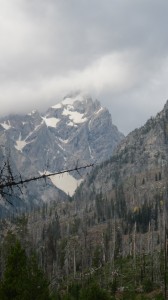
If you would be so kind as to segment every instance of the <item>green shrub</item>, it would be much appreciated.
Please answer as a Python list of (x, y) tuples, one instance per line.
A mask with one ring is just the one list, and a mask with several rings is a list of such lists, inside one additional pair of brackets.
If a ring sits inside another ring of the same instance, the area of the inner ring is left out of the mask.
[(100, 288), (98, 284), (95, 283), (85, 288), (81, 289), (80, 296), (79, 300), (110, 300), (108, 293), (103, 289)]

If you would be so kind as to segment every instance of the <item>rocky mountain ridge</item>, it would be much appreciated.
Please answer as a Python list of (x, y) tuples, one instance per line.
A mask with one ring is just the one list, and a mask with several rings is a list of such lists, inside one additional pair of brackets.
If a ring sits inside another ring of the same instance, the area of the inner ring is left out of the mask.
[(83, 201), (92, 198), (94, 203), (97, 194), (98, 195), (102, 194), (104, 198), (113, 199), (115, 203), (121, 200), (124, 202), (124, 209), (138, 210), (144, 203), (152, 203), (157, 198), (163, 200), (166, 196), (167, 184), (168, 144), (168, 100), (163, 109), (155, 118), (153, 117), (148, 120), (145, 125), (138, 129), (136, 129), (125, 138), (116, 149), (112, 157), (95, 168), (90, 175), (78, 190), (75, 197), (78, 198), (84, 197)]
[[(96, 161), (100, 162), (110, 157), (114, 149), (121, 140), (124, 137), (112, 123), (111, 116), (107, 109), (102, 107), (97, 100), (93, 101), (90, 97), (85, 97), (78, 95), (66, 97), (59, 103), (49, 108), (46, 113), (41, 114), (35, 110), (26, 115), (11, 115), (0, 119), (0, 140), (2, 155), (0, 158), (1, 162), (10, 157), (17, 174), (22, 174), (23, 178), (45, 173), (50, 172), (55, 172), (74, 167), (78, 164), (83, 165)], [(56, 187), (67, 194), (72, 195), (74, 191), (81, 181), (80, 175), (76, 172), (72, 174), (68, 174), (64, 177), (53, 177), (49, 181), (49, 188), (42, 189), (40, 183), (38, 189), (31, 187), (31, 193), (33, 198), (40, 198), (46, 201), (49, 199), (57, 197), (58, 191), (55, 193)]]

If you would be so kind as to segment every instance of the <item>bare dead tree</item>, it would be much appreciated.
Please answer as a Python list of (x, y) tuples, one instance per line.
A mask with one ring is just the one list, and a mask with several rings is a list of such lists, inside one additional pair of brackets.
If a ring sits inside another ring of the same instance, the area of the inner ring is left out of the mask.
[[(3, 197), (12, 195), (14, 191), (14, 187), (18, 188), (22, 193), (21, 186), (23, 186), (25, 184), (35, 181), (43, 179), (46, 180), (46, 179), (56, 175), (59, 175), (76, 171), (79, 175), (80, 174), (79, 172), (80, 170), (89, 168), (94, 166), (94, 164), (92, 163), (82, 166), (79, 166), (77, 165), (73, 168), (63, 170), (51, 173), (45, 173), (41, 175), (23, 179), (20, 173), (19, 176), (15, 176), (13, 173), (9, 160), (7, 160), (4, 164), (0, 171), (0, 195)], [(5, 200), (8, 202), (12, 205), (12, 202), (7, 199)]]

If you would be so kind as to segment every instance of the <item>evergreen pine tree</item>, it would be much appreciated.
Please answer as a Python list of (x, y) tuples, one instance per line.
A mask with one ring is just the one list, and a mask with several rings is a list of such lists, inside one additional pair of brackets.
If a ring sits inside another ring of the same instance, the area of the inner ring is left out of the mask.
[(6, 266), (6, 270), (5, 270), (3, 279), (0, 286), (0, 299), (5, 300), (45, 300), (49, 300), (49, 293), (47, 281), (45, 279), (41, 270), (39, 270), (36, 260), (34, 256), (28, 258), (25, 251), (21, 246), (20, 242), (16, 240), (16, 244), (11, 248), (11, 251), (7, 258)]

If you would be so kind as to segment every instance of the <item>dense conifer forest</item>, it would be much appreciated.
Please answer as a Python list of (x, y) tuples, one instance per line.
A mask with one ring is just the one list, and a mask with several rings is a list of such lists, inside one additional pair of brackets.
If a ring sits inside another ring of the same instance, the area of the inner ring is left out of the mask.
[(77, 212), (77, 204), (74, 199), (58, 204), (44, 205), (19, 217), (12, 216), (0, 222), (1, 233), (0, 258), (1, 280), (1, 299), (68, 299), (72, 300), (95, 299), (166, 299), (168, 278), (167, 269), (167, 230), (165, 222), (165, 212), (161, 198), (156, 198), (153, 205), (144, 203), (140, 209), (130, 210), (121, 210), (125, 206), (121, 189), (119, 196), (120, 200), (116, 206), (112, 199), (104, 199), (102, 194), (97, 196), (94, 207), (88, 208)]

